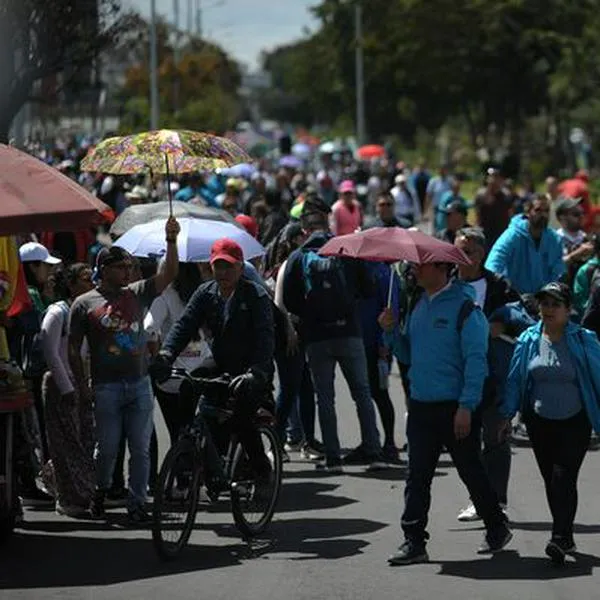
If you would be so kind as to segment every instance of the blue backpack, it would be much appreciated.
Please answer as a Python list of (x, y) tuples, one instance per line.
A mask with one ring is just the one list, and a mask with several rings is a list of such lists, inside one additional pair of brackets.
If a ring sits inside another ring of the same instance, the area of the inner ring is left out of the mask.
[(311, 319), (324, 324), (342, 325), (352, 317), (356, 305), (353, 290), (349, 289), (346, 277), (344, 264), (341, 258), (320, 256), (316, 251), (310, 250), (303, 253), (302, 262), (305, 292), (305, 314)]

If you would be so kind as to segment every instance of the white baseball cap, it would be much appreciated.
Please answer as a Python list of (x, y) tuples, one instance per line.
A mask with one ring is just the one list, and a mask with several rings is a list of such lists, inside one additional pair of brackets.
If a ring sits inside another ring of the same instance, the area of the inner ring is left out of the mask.
[(43, 262), (47, 264), (54, 265), (61, 263), (61, 259), (55, 257), (50, 254), (46, 247), (41, 244), (34, 242), (28, 242), (19, 247), (19, 253), (21, 262)]
[(407, 182), (407, 178), (405, 174), (400, 174), (395, 177), (395, 182), (396, 184), (405, 183)]

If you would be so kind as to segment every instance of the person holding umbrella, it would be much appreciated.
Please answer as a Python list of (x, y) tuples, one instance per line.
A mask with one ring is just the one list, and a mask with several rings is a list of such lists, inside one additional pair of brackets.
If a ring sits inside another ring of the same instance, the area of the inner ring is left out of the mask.
[[(486, 529), (485, 538), (478, 553), (495, 553), (504, 548), (512, 538), (496, 494), (487, 476), (480, 457), (480, 418), (477, 410), (481, 401), (487, 371), (488, 324), (484, 315), (475, 303), (475, 291), (470, 285), (449, 279), (450, 265), (446, 262), (430, 262), (415, 265), (417, 283), (425, 291), (407, 317), (403, 334), (397, 330), (395, 317), (391, 308), (384, 309), (378, 321), (386, 333), (385, 340), (399, 360), (409, 365), (410, 396), (407, 430), (409, 453), (408, 477), (405, 492), (405, 507), (401, 522), (406, 540), (388, 560), (391, 565), (404, 565), (428, 561), (426, 546), (429, 535), (426, 530), (431, 497), (431, 484), (443, 446), (447, 448), (478, 512), (482, 516)], [(428, 260), (436, 260), (431, 254)]]
[[(96, 259), (100, 283), (97, 288), (78, 297), (71, 307), (69, 335), (69, 361), (82, 399), (91, 403), (91, 391), (94, 396), (97, 439), (96, 464), (98, 486), (91, 508), (93, 518), (103, 518), (105, 494), (110, 487), (123, 429), (128, 442), (130, 453), (128, 512), (130, 521), (135, 524), (147, 522), (149, 517), (144, 508), (150, 467), (149, 448), (153, 425), (153, 408), (154, 400), (146, 362), (146, 339), (143, 320), (154, 299), (176, 278), (178, 271), (177, 237), (180, 230), (179, 224), (173, 217), (166, 221), (166, 257), (156, 276), (129, 284), (132, 258), (129, 252), (117, 246), (102, 250)], [(87, 385), (81, 355), (81, 345), (87, 336), (91, 354), (91, 390)]]

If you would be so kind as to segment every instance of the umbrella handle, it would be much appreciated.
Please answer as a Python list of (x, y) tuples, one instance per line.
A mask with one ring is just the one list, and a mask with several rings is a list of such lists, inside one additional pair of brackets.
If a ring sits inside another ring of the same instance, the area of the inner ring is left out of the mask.
[(172, 200), (172, 192), (170, 184), (170, 174), (169, 170), (168, 157), (167, 153), (165, 153), (166, 176), (167, 191), (168, 195), (169, 209), (169, 217), (173, 217)]
[(392, 302), (393, 289), (394, 271), (393, 267), (390, 264), (390, 277), (388, 295), (387, 304), (387, 308), (391, 308)]

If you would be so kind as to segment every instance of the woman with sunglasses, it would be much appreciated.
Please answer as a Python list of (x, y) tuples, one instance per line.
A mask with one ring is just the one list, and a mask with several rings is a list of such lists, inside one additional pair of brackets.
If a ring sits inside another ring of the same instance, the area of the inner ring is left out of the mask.
[(540, 307), (541, 322), (525, 331), (519, 338), (513, 356), (508, 377), (505, 398), (501, 411), (506, 420), (502, 426), (504, 433), (517, 411), (521, 411), (544, 483), (548, 502), (553, 521), (551, 538), (546, 547), (546, 553), (556, 564), (563, 564), (566, 555), (576, 551), (573, 535), (573, 527), (577, 506), (577, 478), (590, 443), (591, 430), (600, 431), (600, 344), (595, 334), (570, 321), (572, 302), (570, 289), (562, 283), (549, 283), (536, 294)]

